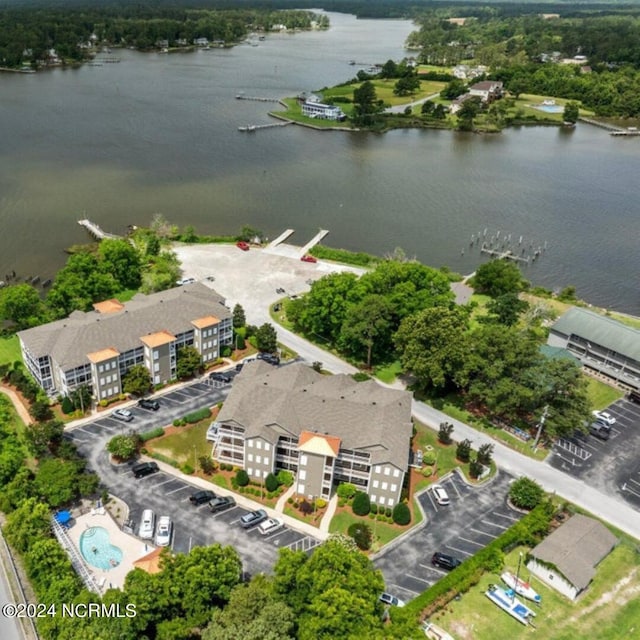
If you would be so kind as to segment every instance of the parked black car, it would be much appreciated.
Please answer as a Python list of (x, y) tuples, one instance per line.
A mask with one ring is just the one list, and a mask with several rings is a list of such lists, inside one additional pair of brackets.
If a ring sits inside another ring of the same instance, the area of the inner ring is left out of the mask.
[(231, 377), (227, 373), (219, 372), (214, 372), (208, 375), (210, 380), (214, 380), (226, 383), (228, 383), (231, 381)]
[(242, 369), (244, 365), (244, 363), (242, 362), (239, 363), (235, 365), (235, 370), (238, 372), (240, 372)]
[(258, 353), (257, 358), (275, 366), (280, 364), (280, 359), (278, 355), (267, 353)]
[(234, 497), (228, 496), (217, 496), (209, 502), (209, 507), (212, 513), (214, 513), (225, 510), (232, 507), (236, 505)]
[(247, 529), (253, 528), (268, 518), (268, 515), (265, 510), (261, 509), (257, 510), (246, 514), (240, 518), (240, 524), (242, 528)]
[(145, 409), (156, 411), (160, 408), (160, 404), (157, 400), (141, 398), (138, 402), (138, 406)]
[(160, 469), (159, 468), (156, 462), (142, 462), (137, 464), (132, 467), (132, 471), (135, 478), (141, 478), (156, 472)]
[(610, 427), (601, 423), (602, 422), (595, 421), (590, 425), (589, 430), (590, 434), (604, 441), (609, 440), (610, 436)]
[(210, 490), (199, 490), (190, 496), (189, 501), (194, 505), (200, 505), (210, 501), (216, 498), (216, 494)]
[(438, 566), (445, 569), (450, 570), (454, 569), (461, 564), (460, 560), (450, 555), (439, 552), (433, 554), (431, 561), (434, 566)]

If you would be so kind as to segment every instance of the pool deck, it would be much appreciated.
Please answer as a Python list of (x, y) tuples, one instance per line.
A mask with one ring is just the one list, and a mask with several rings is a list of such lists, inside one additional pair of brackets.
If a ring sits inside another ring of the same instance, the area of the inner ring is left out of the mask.
[(111, 517), (103, 508), (78, 517), (75, 521), (73, 526), (68, 530), (68, 534), (75, 546), (80, 552), (80, 537), (85, 530), (95, 526), (101, 526), (109, 532), (109, 543), (120, 548), (122, 552), (122, 560), (118, 566), (108, 570), (99, 569), (86, 562), (85, 563), (88, 569), (93, 575), (97, 583), (102, 586), (102, 592), (106, 591), (110, 587), (122, 589), (126, 576), (134, 567), (134, 562), (153, 550), (154, 546), (122, 531)]

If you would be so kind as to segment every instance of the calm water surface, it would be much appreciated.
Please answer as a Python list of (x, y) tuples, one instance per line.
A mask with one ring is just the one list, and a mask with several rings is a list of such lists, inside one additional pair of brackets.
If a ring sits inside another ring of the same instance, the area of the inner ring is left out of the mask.
[(399, 246), (429, 265), (447, 265), (466, 274), (482, 262), (478, 249), (468, 246), (472, 234), (511, 236), (514, 245), (521, 235), (526, 251), (548, 243), (542, 258), (523, 270), (534, 283), (554, 288), (575, 284), (580, 296), (601, 305), (640, 314), (638, 224), (640, 139), (619, 140), (584, 124), (569, 132), (551, 128), (522, 128), (491, 136), (431, 131), (395, 131), (384, 135), (312, 131), (293, 126), (247, 134), (236, 131), (239, 125), (268, 123), (270, 104), (235, 100), (237, 92), (275, 98), (334, 84), (354, 76), (359, 66), (349, 66), (350, 59), (366, 65), (406, 56), (402, 46), (413, 25), (405, 21), (360, 21), (351, 16), (330, 13), (332, 27), (328, 32), (271, 35), (258, 46), (167, 55), (117, 51), (122, 63), (26, 75), (0, 74), (0, 277), (9, 270), (49, 278), (64, 261), (63, 248), (87, 238), (75, 222), (85, 215), (113, 232), (122, 232), (128, 224), (147, 224), (158, 211), (180, 226), (191, 224), (204, 233), (231, 233), (247, 222), (273, 236), (289, 226), (298, 230), (292, 241), (301, 245), (321, 227), (331, 231), (326, 244), (383, 254)]

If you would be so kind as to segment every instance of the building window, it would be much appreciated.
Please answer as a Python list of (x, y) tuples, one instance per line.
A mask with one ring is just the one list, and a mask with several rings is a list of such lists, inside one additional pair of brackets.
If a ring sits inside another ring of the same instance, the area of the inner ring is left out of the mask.
[(375, 472), (376, 474), (380, 474), (381, 472), (381, 466), (379, 465), (378, 464), (375, 468)]
[(381, 487), (383, 491), (386, 491), (388, 488), (388, 484), (387, 482), (383, 482)]
[(373, 483), (373, 488), (376, 489), (379, 487), (379, 482), (378, 480), (374, 480)]
[(390, 507), (394, 505), (394, 500), (393, 498), (389, 498), (387, 502), (387, 505)]
[(303, 480), (302, 481), (306, 480), (306, 470), (300, 470), (298, 474), (299, 480)]
[(104, 365), (100, 364), (98, 369), (100, 374), (101, 373), (104, 371)]
[(305, 456), (304, 454), (300, 456), (300, 465), (302, 466), (306, 466), (308, 462), (308, 458), (306, 454)]
[(160, 384), (160, 377), (161, 376), (158, 375), (154, 376), (154, 384)]
[(265, 451), (269, 451), (270, 449), (270, 443), (266, 442), (264, 447)]
[(252, 448), (254, 443), (253, 444), (253, 440), (248, 440), (247, 443), (248, 447)]
[(374, 493), (372, 496), (371, 494), (371, 502), (375, 503), (377, 501), (377, 497)]
[(247, 471), (248, 475), (252, 476), (253, 474), (253, 468), (248, 468)]
[(102, 377), (100, 379), (100, 386), (103, 386), (105, 383), (105, 379), (106, 378)]
[(397, 484), (391, 484), (391, 486), (390, 488), (393, 493), (397, 492)]
[(298, 486), (298, 494), (303, 495), (304, 495), (305, 491), (305, 485), (299, 483)]
[(248, 454), (247, 458), (248, 462), (253, 462), (253, 454)]
[(154, 365), (154, 372), (158, 372), (160, 369), (160, 367), (159, 362), (155, 362)]
[(257, 440), (256, 442), (256, 446), (258, 449), (262, 449), (262, 442), (261, 440)]
[(261, 460), (262, 460), (260, 455), (257, 455), (255, 459), (255, 460), (257, 464), (261, 464)]
[(389, 467), (385, 467), (384, 471), (384, 475), (386, 476), (390, 475), (390, 473), (391, 469)]
[(396, 468), (393, 471), (393, 477), (398, 478), (400, 475), (400, 470)]
[(155, 350), (153, 352), (153, 358), (154, 360), (158, 360), (159, 358), (159, 351)]
[(269, 459), (266, 455), (263, 459), (263, 464), (268, 465), (269, 463)]

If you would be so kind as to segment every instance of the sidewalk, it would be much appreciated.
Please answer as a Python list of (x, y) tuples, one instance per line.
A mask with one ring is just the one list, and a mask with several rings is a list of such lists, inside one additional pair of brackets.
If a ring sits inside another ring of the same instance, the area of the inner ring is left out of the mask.
[(16, 411), (23, 422), (27, 425), (31, 424), (33, 421), (27, 409), (16, 392), (12, 389), (4, 386), (0, 386), (0, 391), (7, 396), (11, 401)]

